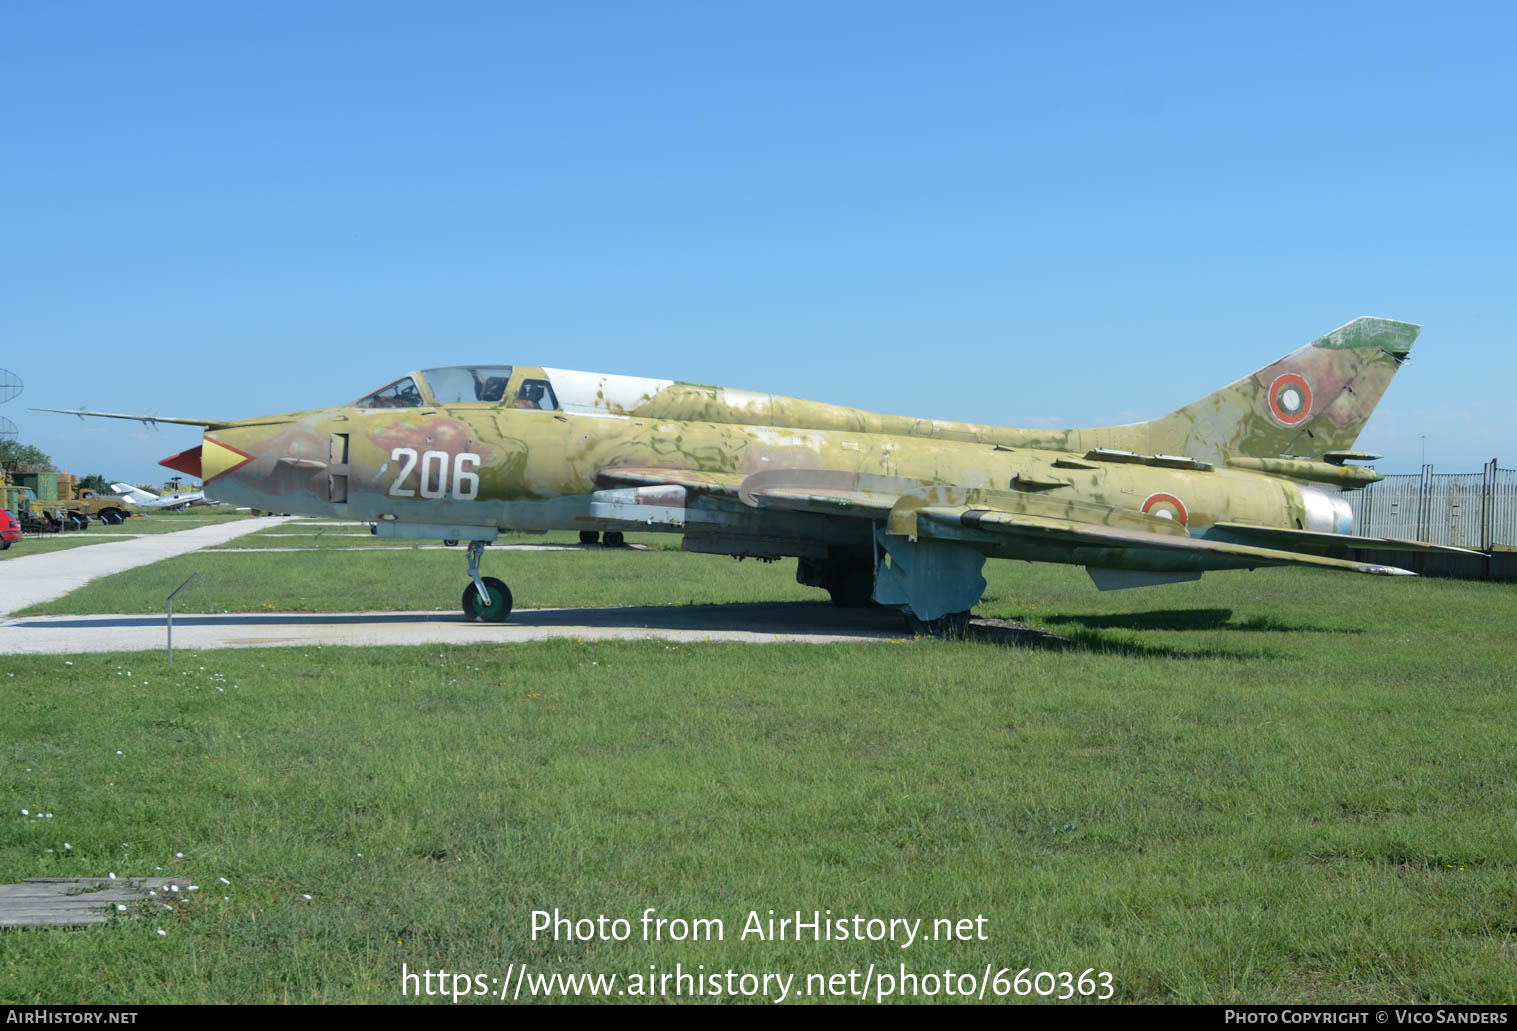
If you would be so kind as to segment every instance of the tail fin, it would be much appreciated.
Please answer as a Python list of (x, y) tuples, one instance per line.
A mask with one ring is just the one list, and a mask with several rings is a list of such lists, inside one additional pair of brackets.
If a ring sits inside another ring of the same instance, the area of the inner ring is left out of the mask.
[(1150, 447), (1159, 452), (1211, 460), (1239, 457), (1271, 458), (1289, 456), (1321, 459), (1329, 452), (1350, 450), (1396, 371), (1404, 363), (1422, 327), (1416, 324), (1362, 316), (1246, 377), (1147, 425)]
[(158, 496), (127, 483), (111, 483), (111, 490), (118, 495), (134, 503), (141, 504), (157, 500)]

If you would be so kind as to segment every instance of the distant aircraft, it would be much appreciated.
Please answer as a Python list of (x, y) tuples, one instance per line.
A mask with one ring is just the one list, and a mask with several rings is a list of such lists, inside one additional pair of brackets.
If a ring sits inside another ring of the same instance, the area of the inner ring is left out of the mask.
[(231, 421), (88, 414), (204, 427), (202, 445), (161, 461), (171, 469), (203, 479), (208, 497), (249, 508), (372, 522), (379, 537), (470, 540), (462, 608), (469, 618), (496, 622), (509, 616), (513, 597), (503, 581), (479, 575), (483, 549), (502, 530), (579, 529), (584, 540), (634, 529), (682, 533), (684, 550), (767, 560), (796, 557), (798, 582), (826, 589), (838, 606), (897, 606), (916, 632), (959, 633), (986, 586), (980, 569), (987, 557), (1084, 565), (1099, 589), (1115, 589), (1198, 579), (1204, 571), (1290, 565), (1379, 574), (1407, 574), (1406, 570), (1346, 559), (1349, 549), (1448, 551), (1428, 543), (1352, 536), (1350, 508), (1339, 494), (1382, 478), (1358, 463), (1379, 457), (1351, 449), (1377, 402), (1408, 355), (1420, 326), (1362, 317), (1192, 404), (1147, 423), (1088, 429), (1019, 429), (886, 415), (782, 396), (665, 380), (508, 365), (459, 366), (418, 370), (341, 407)]
[(142, 510), (175, 510), (206, 501), (204, 491), (182, 491), (161, 496), (127, 483), (112, 483), (111, 490), (128, 503)]

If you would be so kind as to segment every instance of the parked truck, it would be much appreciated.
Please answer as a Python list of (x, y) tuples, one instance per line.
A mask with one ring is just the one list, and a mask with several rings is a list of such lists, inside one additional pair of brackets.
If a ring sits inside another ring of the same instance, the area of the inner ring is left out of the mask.
[(33, 487), (12, 487), (8, 490), (11, 500), (11, 511), (25, 533), (55, 533), (67, 530), (85, 529), (89, 521), (67, 511), (59, 501), (38, 498)]
[(30, 533), (50, 533), (68, 530), (85, 530), (93, 519), (111, 525), (119, 525), (131, 514), (119, 497), (101, 495), (92, 490), (76, 490), (76, 479), (71, 474), (9, 464), (3, 471), (0, 486), (0, 506), (9, 509), (24, 531)]

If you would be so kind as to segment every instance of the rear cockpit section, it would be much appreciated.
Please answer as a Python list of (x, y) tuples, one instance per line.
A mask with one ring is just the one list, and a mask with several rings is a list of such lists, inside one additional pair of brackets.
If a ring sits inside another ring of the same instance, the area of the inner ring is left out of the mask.
[(658, 379), (529, 366), (497, 365), (467, 365), (431, 368), (410, 373), (353, 403), (359, 409), (396, 409), (460, 405), (490, 405), (504, 408), (606, 418), (640, 418), (886, 434), (1021, 446), (1023, 431), (886, 415), (771, 394)]
[(511, 406), (517, 409), (538, 410), (558, 410), (559, 404), (552, 386), (546, 379), (531, 378), (522, 380)]
[(419, 408), (432, 405), (485, 404), (540, 411), (560, 411), (560, 405), (557, 394), (546, 372), (540, 368), (503, 365), (433, 367), (403, 377), (354, 402), (352, 406), (361, 409), (388, 409)]
[(466, 366), (443, 367), (424, 370), (420, 373), (434, 402), (438, 404), (481, 403), (498, 404), (504, 400), (512, 379), (513, 367), (508, 365)]

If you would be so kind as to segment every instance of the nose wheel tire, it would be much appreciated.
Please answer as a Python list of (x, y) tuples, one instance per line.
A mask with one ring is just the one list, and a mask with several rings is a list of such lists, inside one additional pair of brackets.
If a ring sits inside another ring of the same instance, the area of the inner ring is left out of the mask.
[(598, 543), (600, 535), (598, 531), (580, 531), (578, 536), (580, 545), (593, 545)]
[(604, 546), (614, 548), (625, 547), (625, 541), (623, 533), (618, 531), (609, 531), (604, 534), (602, 539)]
[(485, 577), (481, 579), (490, 597), (490, 604), (486, 605), (472, 582), (466, 587), (462, 596), (462, 611), (467, 620), (480, 622), (505, 622), (511, 613), (513, 600), (510, 590), (504, 582), (495, 577)]

